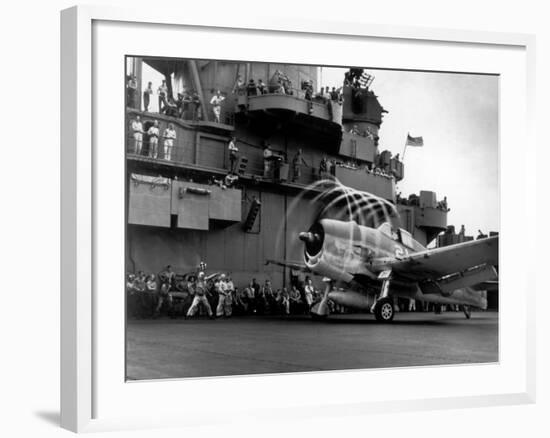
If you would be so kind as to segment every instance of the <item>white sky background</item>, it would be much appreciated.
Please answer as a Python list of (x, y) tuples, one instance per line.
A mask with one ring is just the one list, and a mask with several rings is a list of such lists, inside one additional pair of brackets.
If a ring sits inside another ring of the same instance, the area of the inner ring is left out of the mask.
[[(397, 186), (404, 196), (424, 190), (436, 191), (438, 200), (447, 195), (449, 209), (448, 224), (455, 226), (458, 233), (461, 223), (465, 225), (467, 234), (476, 236), (478, 228), (485, 233), (499, 230), (498, 147), (498, 77), (472, 74), (437, 73), (378, 70), (367, 70), (376, 77), (370, 88), (378, 96), (381, 104), (389, 113), (384, 116), (380, 131), (380, 151), (388, 148), (393, 154), (402, 153), (408, 131), (413, 136), (423, 136), (425, 147), (407, 147), (404, 161), (405, 177)], [(322, 85), (340, 87), (345, 69), (334, 68), (322, 68)]]

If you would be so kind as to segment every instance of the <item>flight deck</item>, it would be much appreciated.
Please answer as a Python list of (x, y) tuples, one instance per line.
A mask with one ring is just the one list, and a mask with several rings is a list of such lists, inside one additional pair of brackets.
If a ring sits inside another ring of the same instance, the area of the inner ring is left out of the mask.
[(127, 380), (219, 376), (399, 367), (486, 363), (498, 362), (498, 312), (472, 312), (472, 318), (468, 321), (461, 312), (446, 312), (438, 315), (429, 313), (398, 313), (391, 325), (378, 323), (372, 314), (331, 315), (326, 321), (313, 321), (307, 316), (248, 316), (214, 320), (203, 319), (189, 320), (160, 319), (156, 320), (129, 321), (127, 328)]

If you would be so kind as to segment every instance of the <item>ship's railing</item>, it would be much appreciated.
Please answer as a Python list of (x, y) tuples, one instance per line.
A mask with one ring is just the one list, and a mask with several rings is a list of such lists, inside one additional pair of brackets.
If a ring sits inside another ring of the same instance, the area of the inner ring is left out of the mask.
[[(137, 114), (141, 115), (149, 119), (154, 119), (157, 115), (163, 119), (168, 118), (176, 121), (179, 120), (189, 122), (202, 122), (206, 121), (205, 115), (205, 111), (208, 113), (208, 122), (215, 122), (215, 116), (211, 105), (207, 103), (207, 108), (203, 108), (202, 105), (188, 104), (180, 109), (176, 108), (171, 108), (167, 111), (159, 112), (147, 112), (130, 107), (128, 107), (128, 111), (133, 111)], [(220, 123), (227, 125), (234, 126), (234, 108), (227, 105), (222, 105), (220, 112)]]
[[(299, 177), (295, 178), (295, 170), (291, 162), (282, 161), (277, 164), (271, 162), (266, 170), (263, 158), (253, 160), (249, 153), (239, 152), (238, 157), (249, 157), (243, 176), (269, 182), (285, 182), (306, 185), (330, 175), (337, 177), (343, 183), (359, 190), (368, 191), (388, 199), (393, 198), (394, 177), (379, 171), (374, 172), (365, 167), (360, 168), (343, 164), (338, 164), (331, 167), (329, 172), (324, 175), (320, 175), (318, 163), (308, 163), (308, 165), (300, 165)], [(132, 136), (128, 136), (126, 153), (129, 159), (133, 159), (154, 162), (158, 164), (190, 166), (220, 174), (229, 173), (231, 169), (231, 164), (226, 144), (221, 143), (217, 144), (209, 143), (201, 144), (197, 147), (194, 143), (175, 140), (171, 146), (166, 146), (162, 138), (159, 140), (156, 151), (151, 148), (149, 142), (142, 142), (141, 149), (137, 149), (136, 141)], [(262, 150), (258, 148), (253, 149), (261, 158)], [(237, 173), (239, 160), (237, 159), (233, 170)]]
[(195, 152), (195, 146), (188, 142), (179, 141), (179, 139), (171, 140), (171, 144), (166, 142), (162, 135), (157, 139), (156, 146), (146, 135), (142, 135), (142, 142), (134, 137), (133, 133), (127, 132), (126, 151), (127, 157), (142, 158), (148, 158), (156, 160), (170, 161), (175, 163), (196, 164), (196, 161), (193, 156)]
[[(200, 144), (197, 149), (195, 144), (177, 139), (172, 141), (172, 145), (166, 144), (163, 138), (159, 138), (156, 148), (146, 138), (140, 142), (136, 141), (131, 133), (128, 132), (126, 146), (127, 158), (148, 161), (153, 161), (157, 163), (195, 166), (205, 169), (211, 169), (220, 172), (230, 172), (231, 166), (227, 145), (222, 143), (216, 144), (210, 143)], [(285, 161), (280, 164), (280, 169), (281, 180), (306, 185), (311, 183), (320, 178), (317, 166), (300, 165), (300, 174), (298, 178), (294, 179), (294, 170), (292, 164)], [(273, 168), (266, 172), (263, 159), (257, 160), (249, 159), (244, 171), (245, 176), (252, 177), (267, 181), (281, 181), (274, 176)], [(238, 172), (239, 157), (251, 158), (245, 153), (239, 152), (233, 171)], [(262, 150), (258, 148), (257, 153), (261, 156)]]
[(313, 93), (312, 98), (310, 99), (306, 99), (306, 91), (296, 88), (292, 88), (290, 93), (287, 92), (283, 93), (275, 90), (275, 91), (270, 90), (266, 92), (262, 93), (258, 92), (257, 94), (249, 94), (245, 91), (241, 91), (237, 92), (237, 100), (239, 103), (249, 98), (265, 97), (270, 96), (284, 96), (291, 97), (315, 104), (326, 106), (333, 105), (341, 105), (343, 100), (332, 100), (328, 94)]
[[(234, 92), (238, 96), (245, 96), (252, 97), (266, 95), (284, 95), (291, 96), (306, 100), (306, 90), (300, 88), (292, 87), (286, 87), (284, 92), (281, 91), (279, 87), (272, 86), (266, 85), (263, 93), (257, 88), (255, 93), (250, 93), (246, 87), (239, 88)], [(326, 93), (322, 94), (318, 92), (312, 92), (312, 100), (318, 102), (322, 102), (327, 103), (330, 99), (330, 95)], [(334, 99), (333, 102), (337, 102)]]
[(236, 111), (241, 113), (243, 110), (252, 111), (262, 111), (272, 109), (283, 110), (308, 115), (312, 117), (341, 125), (342, 123), (342, 105), (339, 101), (332, 100), (327, 96), (314, 96), (310, 99), (305, 99), (305, 92), (302, 90), (297, 90), (295, 94), (272, 93), (268, 93), (253, 95), (238, 95), (236, 101), (237, 104)]
[(398, 195), (396, 199), (396, 203), (400, 205), (407, 206), (418, 207), (424, 209), (428, 208), (429, 209), (435, 209), (441, 211), (445, 213), (449, 212), (450, 210), (447, 205), (447, 201), (435, 201), (433, 205), (422, 205), (421, 201), (419, 196), (415, 194), (411, 194), (407, 199)]

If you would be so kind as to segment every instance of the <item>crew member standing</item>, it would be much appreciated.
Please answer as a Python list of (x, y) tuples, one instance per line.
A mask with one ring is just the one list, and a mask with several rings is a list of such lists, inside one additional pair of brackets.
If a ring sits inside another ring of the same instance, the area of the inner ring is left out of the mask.
[(281, 291), (279, 293), (277, 297), (277, 301), (279, 302), (280, 306), (286, 315), (290, 315), (290, 297), (288, 291), (286, 287), (283, 287)]
[(127, 101), (127, 105), (132, 108), (139, 109), (137, 105), (138, 87), (137, 79), (135, 75), (132, 75), (129, 80), (127, 86), (128, 94)]
[(209, 317), (212, 318), (213, 316), (212, 310), (210, 305), (206, 296), (206, 292), (207, 286), (205, 279), (205, 274), (201, 271), (198, 275), (196, 284), (194, 288), (195, 289), (195, 293), (192, 304), (188, 311), (186, 316), (190, 317), (194, 316), (197, 311), (200, 304), (203, 304), (206, 310)]
[(133, 132), (134, 144), (134, 153), (140, 156), (143, 142), (143, 125), (138, 114), (132, 122), (131, 127)]
[(253, 282), (249, 282), (251, 283), (245, 289), (246, 304), (247, 312), (252, 314), (256, 313), (255, 292), (253, 285)]
[(238, 75), (233, 88), (232, 91), (232, 93), (237, 94), (243, 94), (242, 91), (244, 90), (245, 86), (244, 87), (245, 84), (243, 79), (241, 75)]
[(314, 289), (314, 287), (311, 279), (307, 277), (306, 282), (306, 284), (304, 288), (304, 294), (307, 307), (305, 310), (307, 314), (313, 303)]
[(162, 282), (167, 282), (171, 288), (172, 287), (176, 284), (175, 283), (176, 274), (174, 272), (171, 265), (167, 265), (165, 269), (165, 270), (161, 271), (158, 276)]
[(155, 120), (153, 126), (152, 126), (148, 129), (147, 133), (149, 136), (149, 156), (156, 159), (158, 155), (158, 149), (159, 125), (157, 120)]
[(163, 112), (167, 104), (167, 101), (168, 89), (166, 84), (166, 80), (163, 80), (161, 85), (159, 86), (157, 91), (158, 95), (158, 112), (161, 113)]
[(153, 93), (152, 84), (152, 82), (148, 82), (148, 86), (147, 87), (143, 92), (143, 97), (144, 111), (147, 112), (149, 111), (150, 97)]
[(262, 294), (264, 297), (266, 304), (265, 312), (269, 312), (275, 310), (275, 298), (273, 290), (271, 286), (271, 283), (269, 279), (265, 279), (264, 285), (262, 289)]
[(251, 78), (248, 83), (246, 88), (247, 90), (247, 95), (250, 96), (256, 96), (258, 91), (257, 86), (253, 78)]
[(191, 98), (191, 103), (190, 108), (191, 106), (192, 120), (195, 121), (202, 120), (202, 109), (201, 100), (199, 94), (195, 91), (194, 91)]
[(234, 173), (235, 171), (235, 166), (237, 159), (238, 148), (236, 145), (236, 137), (232, 137), (228, 145), (229, 158), (230, 162), (230, 173)]
[(291, 289), (289, 297), (290, 302), (289, 306), (289, 310), (291, 310), (295, 313), (302, 307), (301, 304), (301, 299), (300, 292), (295, 285), (291, 287)]
[(172, 150), (173, 152), (174, 141), (176, 138), (176, 132), (172, 123), (169, 123), (168, 127), (164, 131), (163, 135), (164, 141), (164, 160), (171, 160)]
[(165, 281), (167, 282), (163, 282), (160, 288), (159, 293), (157, 304), (155, 311), (155, 316), (156, 318), (160, 314), (160, 310), (165, 302), (167, 302), (171, 310), (171, 308), (173, 303), (172, 301), (172, 297), (170, 293), (170, 286), (169, 282)]
[(216, 286), (216, 290), (219, 298), (216, 310), (216, 317), (224, 316), (228, 317), (231, 316), (231, 294), (228, 288), (228, 283), (227, 285), (225, 274), (221, 274)]
[(232, 312), (232, 308), (233, 302), (235, 295), (235, 286), (233, 280), (228, 274), (226, 283), (227, 287), (227, 292), (230, 300), (229, 307), (230, 315)]
[(222, 102), (225, 100), (225, 97), (221, 95), (221, 94), (220, 90), (217, 90), (215, 95), (211, 99), (210, 103), (212, 106), (212, 108), (215, 120), (216, 123), (220, 123), (221, 107)]
[(158, 286), (155, 275), (151, 274), (148, 278), (146, 282), (146, 292), (148, 293), (141, 294), (142, 298), (141, 302), (142, 314), (147, 315), (145, 316), (150, 316), (153, 309), (155, 297), (157, 296), (157, 292)]
[(263, 152), (264, 164), (264, 177), (266, 178), (270, 176), (271, 176), (272, 168), (273, 153), (271, 149), (270, 148), (269, 144), (265, 143)]

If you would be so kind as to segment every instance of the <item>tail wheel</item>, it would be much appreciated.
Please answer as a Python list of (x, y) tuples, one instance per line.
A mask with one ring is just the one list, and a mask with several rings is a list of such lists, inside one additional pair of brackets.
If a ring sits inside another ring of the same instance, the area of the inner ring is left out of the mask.
[(394, 309), (392, 299), (385, 298), (378, 301), (375, 306), (374, 313), (377, 321), (382, 322), (392, 322), (394, 315)]
[(462, 306), (462, 310), (466, 318), (469, 319), (471, 318), (471, 310), (470, 306), (464, 305)]

